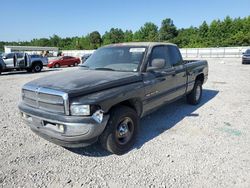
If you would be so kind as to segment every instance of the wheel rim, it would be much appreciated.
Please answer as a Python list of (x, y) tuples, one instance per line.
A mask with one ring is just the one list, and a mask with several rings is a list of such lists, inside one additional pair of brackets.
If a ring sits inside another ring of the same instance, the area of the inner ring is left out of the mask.
[(75, 66), (78, 66), (78, 63), (75, 63)]
[(130, 117), (126, 117), (124, 118), (120, 121), (120, 122), (117, 127), (115, 136), (118, 143), (121, 145), (127, 144), (131, 139), (133, 135), (134, 131), (134, 123)]
[(196, 91), (195, 98), (197, 102), (200, 98), (201, 92), (201, 86), (197, 86)]
[(37, 71), (37, 72), (41, 70), (39, 69), (41, 69), (39, 65), (36, 65), (35, 67), (35, 71)]
[(58, 68), (59, 68), (59, 64), (56, 64), (55, 67)]

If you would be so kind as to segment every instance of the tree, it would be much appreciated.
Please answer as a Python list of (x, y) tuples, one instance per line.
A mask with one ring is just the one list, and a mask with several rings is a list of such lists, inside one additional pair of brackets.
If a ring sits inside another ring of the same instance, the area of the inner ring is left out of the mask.
[(101, 46), (102, 41), (100, 33), (97, 31), (95, 31), (91, 33), (90, 32), (89, 37), (90, 45), (95, 49), (96, 49)]
[(134, 40), (137, 41), (147, 41), (149, 42), (158, 41), (158, 28), (155, 24), (151, 22), (146, 22), (148, 23), (145, 23), (143, 27), (141, 27), (139, 31), (135, 32), (134, 36)]
[(178, 33), (178, 32), (175, 25), (174, 26), (173, 20), (169, 19), (171, 18), (167, 18), (163, 20), (161, 24), (161, 27), (159, 31), (159, 40), (162, 41), (168, 41), (176, 37)]
[(207, 23), (206, 22), (205, 20), (199, 28), (199, 36), (202, 38), (206, 38), (208, 34), (209, 27)]
[(61, 39), (59, 36), (54, 34), (51, 38), (50, 36), (50, 42), (51, 46), (59, 47), (59, 42)]
[(105, 33), (102, 38), (103, 42), (103, 44), (104, 44), (107, 45), (105, 44), (119, 43), (124, 42), (124, 33), (121, 29), (115, 28), (111, 28), (109, 32), (105, 32)]
[(130, 30), (126, 30), (124, 33), (124, 42), (129, 42), (133, 41), (133, 32)]

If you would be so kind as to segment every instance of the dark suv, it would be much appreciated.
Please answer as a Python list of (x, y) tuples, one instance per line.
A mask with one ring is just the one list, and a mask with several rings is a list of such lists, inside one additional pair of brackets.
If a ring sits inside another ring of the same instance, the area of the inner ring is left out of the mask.
[(248, 49), (243, 53), (242, 60), (242, 64), (249, 64), (250, 62), (250, 49)]

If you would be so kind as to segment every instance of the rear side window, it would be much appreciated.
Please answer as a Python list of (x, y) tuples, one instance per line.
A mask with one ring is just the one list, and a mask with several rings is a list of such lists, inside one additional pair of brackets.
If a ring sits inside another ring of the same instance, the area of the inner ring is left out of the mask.
[(23, 55), (25, 54), (21, 53), (17, 53), (17, 58), (23, 58)]
[(149, 67), (150, 65), (151, 67), (151, 63), (153, 59), (164, 59), (166, 63), (165, 68), (167, 68), (171, 67), (169, 56), (169, 55), (168, 51), (167, 46), (157, 46), (153, 48), (151, 55), (151, 59)]
[(181, 65), (182, 63), (182, 57), (180, 53), (180, 52), (177, 47), (173, 46), (169, 46), (167, 47), (169, 52), (170, 64), (173, 66)]

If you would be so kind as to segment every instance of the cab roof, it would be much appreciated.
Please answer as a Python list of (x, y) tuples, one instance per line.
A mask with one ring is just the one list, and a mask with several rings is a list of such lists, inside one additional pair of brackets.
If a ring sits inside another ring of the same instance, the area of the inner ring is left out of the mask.
[(125, 43), (119, 43), (107, 45), (104, 47), (108, 47), (123, 46), (136, 46), (140, 47), (138, 46), (151, 47), (161, 45), (167, 45), (178, 46), (172, 43), (156, 42), (127, 42)]

